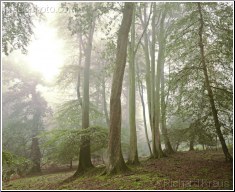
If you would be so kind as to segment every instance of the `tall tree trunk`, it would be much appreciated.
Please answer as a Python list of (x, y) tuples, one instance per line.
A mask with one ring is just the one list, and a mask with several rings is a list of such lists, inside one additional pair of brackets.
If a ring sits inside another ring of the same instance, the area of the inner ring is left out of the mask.
[(106, 94), (105, 85), (106, 87), (105, 82), (105, 78), (103, 75), (102, 80), (102, 90), (103, 104), (103, 108), (106, 120), (106, 123), (109, 128), (110, 122), (110, 121), (107, 108), (106, 98)]
[(106, 169), (106, 174), (112, 174), (125, 171), (128, 169), (124, 161), (121, 149), (121, 95), (123, 79), (126, 62), (127, 52), (127, 48), (128, 36), (130, 29), (132, 18), (134, 3), (125, 2), (123, 13), (123, 17), (121, 25), (119, 31), (118, 35), (117, 48), (116, 61), (115, 68), (113, 76), (110, 103), (110, 127), (108, 147), (108, 163)]
[[(95, 26), (95, 18), (93, 14), (93, 18), (91, 23), (88, 37), (88, 41), (86, 46), (85, 55), (84, 77), (83, 90), (83, 94), (82, 113), (82, 128), (85, 129), (89, 127), (89, 75), (91, 59), (92, 45), (93, 37)], [(83, 173), (87, 169), (93, 167), (91, 160), (90, 145), (90, 139), (88, 138), (84, 138), (84, 137), (80, 139), (82, 139), (82, 143), (80, 148), (79, 159), (79, 164), (77, 170), (74, 175), (75, 176), (76, 176)]]
[(157, 158), (158, 157), (157, 142), (157, 131), (155, 123), (156, 123), (155, 118), (155, 97), (155, 52), (156, 34), (156, 3), (153, 3), (153, 8), (152, 27), (152, 32), (151, 57), (151, 113), (150, 117), (151, 117), (150, 121), (152, 132), (152, 146), (153, 158)]
[[(145, 31), (143, 38), (144, 36), (144, 45), (142, 45), (144, 52), (145, 56), (146, 70), (146, 74), (145, 79), (146, 77), (147, 96), (148, 107), (149, 117), (149, 121), (151, 125), (151, 73), (150, 68), (151, 62), (150, 64), (149, 49), (149, 44), (148, 35)], [(145, 3), (144, 6), (144, 22), (141, 18), (142, 27), (143, 29), (144, 30), (147, 24), (146, 6), (146, 4)]]
[(33, 173), (40, 173), (41, 171), (41, 166), (40, 168), (41, 160), (41, 155), (39, 145), (39, 141), (37, 137), (33, 137), (32, 139), (31, 150), (31, 154), (30, 154), (32, 162), (33, 162), (33, 165), (30, 172)]
[(77, 84), (77, 98), (79, 102), (81, 107), (82, 107), (82, 100), (80, 92), (81, 82), (81, 72), (82, 56), (82, 36), (80, 33), (79, 38), (79, 64), (78, 69)]
[[(40, 127), (42, 126), (41, 121), (40, 103), (39, 100), (39, 93), (37, 93), (36, 91), (32, 93), (32, 99), (34, 106), (35, 106), (33, 110), (35, 111), (33, 115), (32, 128), (32, 142), (31, 146), (30, 157), (33, 163), (33, 165), (30, 171), (32, 173), (40, 173), (41, 171), (41, 154), (39, 144), (39, 140), (37, 137), (39, 133)], [(33, 89), (36, 90), (36, 87)]]
[[(142, 44), (143, 49), (145, 57), (146, 69), (146, 75), (145, 75), (147, 91), (147, 97), (148, 109), (149, 119), (151, 130), (152, 132), (151, 109), (151, 73), (150, 68), (151, 62), (150, 64), (149, 49), (149, 43), (148, 34), (145, 32), (143, 36), (144, 40), (144, 44)], [(148, 24), (147, 19), (146, 8), (146, 4), (144, 4), (144, 21), (141, 16), (140, 18), (143, 30), (147, 27)], [(151, 152), (151, 158), (153, 155), (151, 150)], [(141, 13), (140, 11), (140, 15), (142, 15)]]
[(128, 164), (138, 164), (139, 162), (138, 158), (137, 143), (136, 124), (136, 107), (135, 102), (136, 98), (135, 93), (135, 68), (135, 52), (134, 54), (135, 48), (135, 8), (134, 8), (132, 17), (131, 38), (130, 54), (129, 73), (129, 118), (130, 138), (130, 146), (129, 153)]
[(166, 14), (166, 10), (164, 9), (161, 16), (159, 33), (158, 38), (159, 45), (158, 56), (157, 65), (156, 84), (156, 92), (155, 96), (156, 100), (155, 99), (156, 104), (155, 109), (155, 124), (157, 132), (157, 145), (158, 157), (162, 157), (164, 155), (162, 151), (160, 137), (160, 113), (160, 88), (162, 72), (164, 69), (165, 51), (165, 43), (166, 45), (165, 36), (165, 32), (164, 25)]
[(146, 120), (145, 105), (143, 93), (143, 86), (142, 82), (140, 78), (139, 71), (139, 67), (137, 62), (137, 68), (138, 84), (139, 92), (141, 100), (142, 107), (143, 113), (144, 123), (145, 133), (146, 139), (150, 154), (150, 157), (152, 157), (152, 152), (149, 139), (148, 135), (147, 126)]
[(216, 132), (218, 136), (224, 153), (226, 161), (232, 161), (232, 157), (229, 152), (222, 133), (221, 131), (220, 124), (218, 117), (217, 110), (215, 106), (215, 103), (212, 88), (211, 90), (210, 83), (207, 68), (205, 54), (204, 50), (203, 37), (203, 31), (204, 23), (202, 11), (201, 4), (202, 3), (198, 2), (198, 9), (200, 18), (199, 37), (199, 44), (201, 57), (201, 61), (205, 78), (205, 83), (208, 94), (209, 99), (213, 116)]
[[(160, 23), (159, 42), (159, 46), (158, 65), (159, 65), (157, 75), (157, 81), (158, 87), (157, 85), (156, 91), (157, 93), (155, 94), (159, 96), (160, 92), (158, 89), (161, 83), (161, 115), (159, 113), (159, 117), (161, 120), (162, 133), (164, 141), (165, 146), (167, 153), (172, 153), (174, 152), (172, 147), (167, 133), (166, 122), (166, 113), (165, 94), (165, 85), (164, 72), (165, 54), (166, 44), (164, 24), (166, 14), (166, 10), (164, 8), (162, 15), (162, 17)], [(160, 110), (160, 106), (159, 105), (158, 110)], [(160, 97), (158, 97), (158, 101), (160, 98)], [(160, 119), (159, 122), (160, 124)], [(159, 82), (160, 80), (160, 84)]]
[[(162, 129), (162, 133), (164, 141), (165, 146), (167, 153), (174, 153), (174, 151), (170, 142), (168, 135), (168, 133), (166, 125), (166, 111), (165, 94), (165, 85), (164, 70), (162, 70), (161, 79), (161, 119)], [(164, 65), (163, 68), (161, 69), (164, 69)]]

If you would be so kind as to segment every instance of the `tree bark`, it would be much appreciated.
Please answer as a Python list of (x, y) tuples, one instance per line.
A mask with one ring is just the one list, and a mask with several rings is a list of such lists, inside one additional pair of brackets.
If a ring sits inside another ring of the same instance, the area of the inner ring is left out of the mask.
[[(162, 129), (162, 133), (164, 141), (165, 146), (167, 153), (174, 153), (174, 151), (170, 142), (170, 140), (168, 136), (168, 133), (166, 125), (166, 111), (165, 94), (165, 85), (164, 70), (163, 71), (162, 69), (161, 80), (161, 119)], [(164, 69), (164, 67), (162, 68)]]
[(34, 105), (34, 111), (32, 125), (32, 141), (31, 148), (30, 157), (33, 163), (33, 167), (31, 168), (30, 172), (34, 174), (35, 173), (40, 173), (41, 171), (41, 158), (42, 156), (40, 150), (39, 143), (39, 139), (36, 137), (38, 136), (41, 125), (41, 118), (40, 105), (41, 105), (39, 101), (39, 93), (36, 92), (36, 86), (35, 86), (32, 93), (32, 101)]
[[(93, 36), (95, 27), (95, 18), (93, 14), (93, 18), (90, 27), (88, 38), (88, 40), (85, 52), (85, 59), (84, 74), (83, 93), (82, 112), (82, 128), (85, 129), (89, 127), (89, 81), (91, 57), (92, 47)], [(80, 148), (79, 157), (79, 164), (77, 170), (73, 176), (77, 176), (81, 174), (86, 171), (86, 169), (92, 168), (93, 166), (91, 161), (90, 144), (90, 139), (88, 138), (80, 138), (82, 139), (82, 143)]]
[[(162, 133), (165, 146), (167, 153), (173, 153), (174, 151), (172, 147), (168, 136), (166, 124), (166, 113), (165, 94), (165, 83), (164, 72), (165, 54), (166, 44), (164, 24), (166, 14), (166, 10), (164, 8), (160, 24), (159, 43), (159, 51), (158, 60), (159, 68), (161, 68), (157, 75), (159, 81), (160, 81), (161, 86), (161, 115), (159, 114), (161, 121)], [(155, 89), (159, 92), (159, 93), (156, 93), (157, 95), (160, 94), (160, 93), (160, 90)], [(158, 86), (160, 86), (158, 81), (157, 81)], [(160, 110), (160, 106), (158, 109)], [(160, 77), (158, 77), (159, 74)]]
[(156, 103), (155, 110), (155, 123), (157, 134), (156, 139), (156, 145), (158, 156), (159, 157), (165, 156), (164, 155), (162, 151), (160, 137), (160, 113), (160, 89), (161, 79), (162, 73), (164, 69), (165, 51), (165, 45), (166, 43), (165, 38), (164, 21), (165, 23), (166, 12), (167, 11), (163, 10), (160, 22), (160, 26), (158, 38), (159, 45), (158, 56), (157, 65), (156, 84), (155, 105)]
[(141, 100), (142, 107), (143, 113), (144, 124), (145, 132), (146, 139), (150, 154), (150, 157), (152, 157), (152, 152), (149, 139), (148, 134), (147, 128), (146, 117), (145, 108), (145, 104), (143, 94), (143, 85), (141, 79), (140, 81), (139, 68), (138, 63), (136, 64), (137, 68), (138, 84), (139, 92)]
[[(146, 73), (145, 80), (146, 78), (147, 95), (147, 99), (148, 107), (149, 119), (150, 125), (152, 128), (151, 121), (151, 78), (150, 65), (149, 48), (149, 42), (148, 37), (146, 32), (145, 31), (143, 38), (144, 36), (144, 44), (142, 44), (143, 49), (145, 57), (146, 69)], [(144, 21), (141, 17), (141, 22), (143, 30), (144, 30), (147, 24), (146, 6), (146, 4), (144, 4)]]
[(194, 149), (194, 137), (192, 137), (191, 139), (190, 137), (189, 147), (189, 151), (193, 151)]
[(135, 48), (135, 8), (134, 8), (132, 17), (131, 36), (130, 56), (129, 71), (129, 118), (130, 138), (130, 147), (129, 151), (128, 164), (139, 164), (138, 156), (137, 143), (136, 124), (136, 106), (135, 99), (136, 101), (135, 88), (136, 84), (135, 83), (135, 52), (134, 54)]
[(106, 97), (105, 81), (105, 77), (102, 77), (102, 89), (103, 103), (103, 108), (106, 120), (106, 123), (109, 128), (110, 122), (110, 121), (107, 108)]
[(157, 132), (156, 126), (155, 123), (156, 122), (155, 119), (155, 99), (155, 50), (156, 36), (155, 38), (156, 32), (156, 25), (155, 27), (156, 21), (156, 3), (153, 3), (153, 9), (152, 26), (152, 36), (151, 53), (151, 113), (150, 117), (151, 117), (150, 121), (152, 132), (152, 146), (153, 158), (157, 158), (158, 157), (157, 144), (157, 139), (156, 137), (158, 133)]
[(77, 98), (79, 102), (81, 107), (82, 107), (82, 100), (80, 92), (81, 82), (81, 72), (82, 56), (82, 37), (80, 33), (79, 36), (79, 64), (78, 69), (77, 84)]
[(33, 137), (32, 139), (31, 150), (31, 159), (33, 163), (33, 167), (32, 167), (30, 172), (33, 173), (40, 173), (41, 171), (41, 166), (40, 168), (41, 160), (41, 155), (39, 146), (39, 142), (37, 137)]
[(198, 2), (198, 10), (200, 18), (199, 37), (199, 44), (201, 57), (201, 61), (203, 69), (205, 80), (205, 85), (207, 90), (210, 103), (214, 121), (216, 132), (218, 136), (224, 153), (226, 161), (232, 161), (232, 157), (229, 152), (222, 133), (221, 131), (220, 124), (218, 117), (218, 113), (215, 104), (213, 92), (211, 88), (208, 74), (208, 70), (207, 68), (205, 54), (204, 50), (203, 37), (203, 33), (204, 23), (202, 9), (201, 4), (202, 3)]
[(105, 173), (109, 175), (109, 174), (113, 174), (118, 172), (122, 172), (128, 170), (128, 169), (124, 161), (121, 149), (121, 98), (120, 100), (121, 95), (123, 79), (126, 62), (127, 52), (127, 48), (128, 36), (130, 29), (132, 18), (134, 3), (125, 2), (122, 22), (118, 33), (117, 50), (115, 66), (112, 83), (110, 103), (110, 127), (108, 147), (108, 162)]

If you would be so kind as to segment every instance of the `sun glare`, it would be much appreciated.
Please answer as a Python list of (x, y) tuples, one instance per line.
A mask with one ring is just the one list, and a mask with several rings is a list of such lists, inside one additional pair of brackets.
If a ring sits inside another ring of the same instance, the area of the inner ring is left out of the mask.
[(32, 68), (42, 73), (42, 74), (47, 81), (52, 81), (59, 71), (59, 67), (62, 66), (64, 60), (63, 51), (63, 40), (59, 39), (56, 34), (56, 29), (51, 26), (49, 26), (48, 22), (43, 22), (43, 21), (36, 24), (35, 25), (35, 36), (32, 42), (29, 47), (28, 52), (29, 61)]

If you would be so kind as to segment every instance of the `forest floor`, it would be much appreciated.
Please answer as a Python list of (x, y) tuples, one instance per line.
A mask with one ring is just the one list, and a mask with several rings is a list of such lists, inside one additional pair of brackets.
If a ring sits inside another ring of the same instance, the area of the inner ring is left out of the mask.
[(156, 190), (173, 190), (177, 189), (182, 190), (204, 190), (208, 189), (212, 190), (227, 189), (233, 190), (233, 163), (225, 162), (222, 151), (209, 150), (201, 151), (179, 152), (163, 158), (155, 160), (153, 159), (141, 161), (140, 166), (130, 166), (130, 172), (113, 176), (100, 176), (104, 168), (102, 167), (95, 168), (91, 170), (83, 176), (76, 179), (76, 180), (66, 183), (61, 182), (73, 175), (74, 171), (70, 171), (45, 174), (38, 176), (27, 177), (9, 181), (10, 182), (3, 182), (2, 187), (3, 190), (80, 190)]

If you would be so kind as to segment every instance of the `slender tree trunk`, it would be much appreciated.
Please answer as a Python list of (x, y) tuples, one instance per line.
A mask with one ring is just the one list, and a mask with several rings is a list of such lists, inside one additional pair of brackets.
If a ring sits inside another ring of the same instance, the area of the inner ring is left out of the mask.
[(82, 56), (82, 37), (80, 33), (79, 38), (79, 64), (78, 69), (77, 84), (77, 98), (80, 104), (81, 107), (82, 105), (82, 100), (80, 92), (81, 82), (81, 72)]
[(123, 79), (126, 62), (127, 52), (127, 48), (128, 36), (130, 29), (132, 18), (134, 3), (125, 2), (123, 13), (123, 17), (121, 25), (119, 30), (118, 37), (117, 46), (116, 63), (113, 76), (111, 93), (110, 104), (110, 127), (108, 147), (108, 162), (105, 173), (109, 175), (109, 174), (113, 174), (118, 172), (122, 172), (128, 170), (128, 169), (124, 161), (121, 149), (121, 95)]
[[(161, 120), (162, 133), (167, 153), (172, 153), (174, 152), (169, 139), (168, 137), (166, 125), (166, 113), (165, 94), (165, 85), (164, 72), (165, 54), (165, 50), (166, 48), (165, 43), (166, 45), (164, 23), (166, 14), (166, 10), (164, 8), (162, 15), (162, 17), (160, 23), (159, 42), (159, 46), (158, 65), (157, 80), (156, 85), (157, 83), (156, 93), (158, 101), (160, 100), (159, 94), (160, 96), (160, 92), (159, 88), (161, 83), (161, 114), (162, 115), (158, 114), (160, 110), (160, 106), (159, 105), (157, 106), (158, 110), (156, 116), (158, 116)], [(160, 119), (159, 122), (156, 122), (156, 126), (158, 124), (160, 128)]]
[(202, 12), (201, 3), (198, 2), (198, 9), (200, 18), (199, 37), (199, 44), (201, 57), (201, 61), (205, 78), (205, 83), (208, 94), (208, 95), (210, 102), (212, 112), (215, 126), (216, 132), (218, 136), (224, 153), (226, 161), (232, 161), (232, 157), (229, 152), (222, 133), (221, 131), (220, 124), (218, 117), (217, 108), (216, 110), (215, 104), (213, 92), (210, 86), (210, 83), (207, 68), (205, 54), (204, 50), (203, 37), (203, 29), (204, 25), (203, 16)]
[(107, 126), (109, 127), (110, 123), (110, 121), (107, 108), (106, 97), (105, 81), (105, 77), (102, 77), (102, 90), (103, 104), (103, 108), (105, 116)]
[(160, 113), (160, 88), (162, 72), (164, 71), (164, 67), (165, 53), (165, 43), (166, 45), (165, 36), (164, 24), (165, 20), (166, 12), (167, 11), (163, 10), (160, 22), (160, 26), (158, 38), (159, 46), (158, 55), (157, 66), (156, 85), (156, 89), (155, 100), (156, 104), (155, 109), (155, 124), (157, 132), (157, 140), (156, 142), (157, 146), (156, 146), (158, 154), (158, 158), (159, 157), (165, 156), (164, 155), (162, 151), (160, 137)]
[(150, 154), (150, 157), (152, 157), (152, 152), (149, 139), (148, 134), (147, 128), (146, 117), (145, 108), (145, 104), (143, 94), (143, 86), (142, 82), (140, 78), (139, 71), (139, 67), (137, 62), (137, 68), (138, 84), (139, 92), (141, 100), (142, 107), (143, 113), (144, 123), (145, 133), (146, 139)]
[(158, 157), (157, 142), (157, 135), (158, 135), (155, 123), (156, 123), (155, 118), (155, 104), (156, 100), (155, 95), (155, 52), (156, 34), (156, 3), (153, 3), (153, 8), (152, 27), (152, 32), (151, 57), (151, 116), (150, 114), (151, 119), (152, 137), (152, 146), (153, 158), (157, 158)]
[[(166, 112), (165, 95), (165, 83), (164, 74), (164, 70), (163, 70), (162, 69), (161, 80), (161, 116), (162, 132), (163, 137), (165, 145), (165, 146), (167, 153), (174, 153), (174, 151), (170, 142), (168, 135), (168, 133), (166, 125)], [(164, 69), (164, 66), (163, 68)]]
[[(95, 26), (95, 19), (93, 14), (93, 18), (90, 27), (88, 38), (88, 40), (85, 53), (85, 59), (84, 74), (83, 93), (82, 113), (82, 128), (85, 129), (89, 127), (89, 75), (91, 59), (92, 45), (93, 37)], [(87, 170), (85, 169), (92, 168), (93, 166), (91, 161), (90, 144), (90, 138), (86, 138), (82, 137), (82, 143), (80, 148), (79, 159), (79, 163), (77, 171), (75, 172), (74, 176), (79, 176), (77, 175), (81, 174)]]
[[(150, 125), (152, 129), (151, 120), (151, 73), (150, 68), (151, 62), (150, 64), (149, 49), (149, 42), (147, 33), (145, 31), (143, 38), (144, 36), (144, 44), (142, 44), (143, 49), (145, 56), (146, 70), (146, 74), (145, 79), (146, 77), (147, 96), (148, 109), (149, 119)], [(147, 24), (146, 6), (146, 4), (144, 4), (144, 22), (141, 17), (141, 22), (143, 30), (144, 30)]]
[[(151, 107), (151, 73), (150, 67), (151, 65), (150, 61), (149, 46), (149, 41), (147, 32), (145, 32), (143, 36), (144, 40), (144, 44), (142, 44), (143, 49), (145, 57), (146, 69), (146, 75), (145, 75), (147, 91), (147, 97), (148, 109), (149, 119), (151, 130), (152, 132), (152, 124)], [(146, 4), (144, 4), (144, 21), (141, 16), (141, 22), (143, 30), (145, 29), (148, 24), (147, 19), (146, 8)], [(153, 156), (153, 154), (150, 146), (150, 152), (152, 158)], [(150, 140), (148, 144), (149, 146), (150, 144)], [(142, 15), (141, 13), (140, 11), (140, 15)]]
[(135, 99), (136, 101), (135, 88), (136, 84), (135, 83), (135, 52), (134, 54), (135, 48), (135, 9), (134, 7), (132, 18), (131, 37), (130, 55), (129, 72), (129, 118), (130, 138), (130, 146), (129, 153), (128, 164), (139, 164), (137, 147), (137, 143), (136, 124), (136, 106)]

